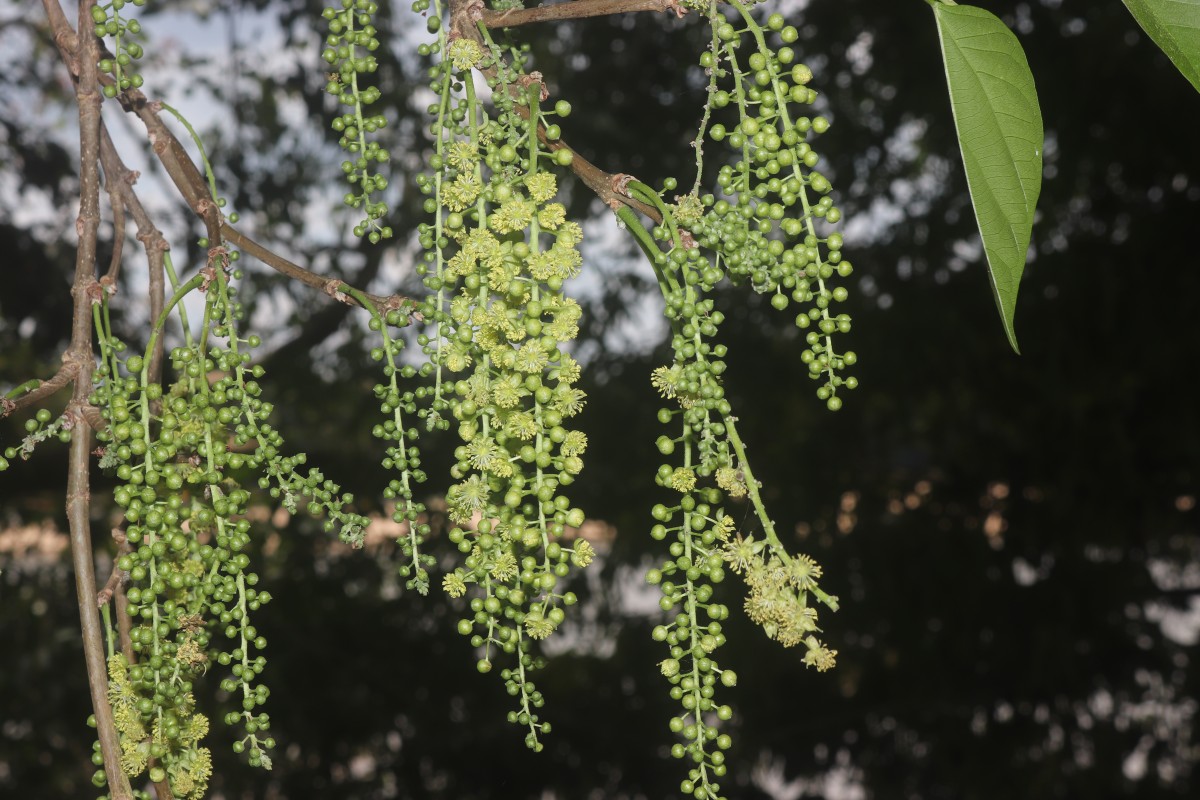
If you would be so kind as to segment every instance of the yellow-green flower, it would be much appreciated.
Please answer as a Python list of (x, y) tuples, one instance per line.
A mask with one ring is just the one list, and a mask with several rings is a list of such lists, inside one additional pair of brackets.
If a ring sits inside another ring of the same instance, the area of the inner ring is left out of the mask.
[(594, 558), (595, 552), (589, 542), (580, 538), (574, 545), (571, 561), (578, 567), (583, 568), (589, 565)]
[(455, 598), (462, 597), (466, 592), (466, 584), (462, 577), (456, 572), (447, 574), (443, 579), (442, 586), (443, 590), (451, 597)]
[(572, 221), (568, 221), (563, 223), (556, 231), (556, 243), (560, 246), (568, 248), (573, 248), (582, 241), (583, 235), (581, 226), (577, 223)]
[(468, 141), (460, 140), (452, 143), (447, 150), (447, 159), (452, 166), (460, 170), (472, 168), (479, 161), (479, 151)]
[(746, 496), (748, 491), (745, 482), (744, 477), (741, 471), (732, 467), (722, 467), (717, 470), (715, 475), (716, 481), (719, 487), (728, 493), (731, 498), (740, 498)]
[(556, 179), (553, 174), (546, 172), (539, 172), (526, 178), (525, 183), (531, 197), (536, 203), (544, 203), (554, 197), (557, 192)]
[(453, 181), (442, 189), (442, 202), (449, 210), (457, 212), (465, 209), (473, 204), (478, 197), (482, 187), (480, 182), (474, 173), (463, 172)]
[(652, 385), (664, 399), (669, 399), (676, 397), (678, 386), (682, 376), (681, 370), (676, 366), (669, 367), (661, 366), (653, 370), (651, 377)]
[(538, 430), (538, 426), (532, 414), (524, 411), (516, 411), (506, 417), (504, 423), (505, 432), (522, 440), (530, 440), (535, 436)]
[(553, 623), (540, 614), (531, 613), (526, 615), (525, 620), (525, 629), (527, 634), (530, 638), (539, 640), (547, 637), (553, 632), (555, 627)]
[(673, 206), (674, 215), (677, 221), (686, 226), (692, 225), (700, 220), (703, 215), (703, 204), (696, 195), (689, 194), (677, 197), (676, 202)]
[(695, 473), (689, 468), (680, 467), (675, 469), (670, 478), (670, 486), (681, 493), (686, 493), (690, 491), (695, 487), (696, 479)]
[(492, 391), (493, 401), (498, 407), (503, 409), (512, 408), (518, 405), (522, 397), (526, 396), (530, 393), (520, 385), (515, 385), (510, 381), (503, 380), (496, 383), (493, 387)]
[(560, 360), (558, 369), (557, 378), (559, 381), (567, 383), (575, 383), (579, 378), (581, 374), (581, 366), (568, 354), (563, 354)]
[(580, 431), (574, 430), (567, 433), (560, 447), (561, 453), (565, 456), (574, 456), (581, 455), (586, 451), (588, 443), (587, 435)]
[(740, 535), (732, 540), (727, 542), (720, 552), (723, 559), (729, 563), (732, 570), (736, 573), (740, 573), (759, 561), (758, 555), (762, 548), (763, 544), (755, 541), (751, 534), (744, 538)]
[(489, 217), (489, 227), (498, 233), (503, 234), (524, 230), (529, 224), (533, 217), (533, 206), (529, 201), (515, 195), (503, 202)]
[(540, 340), (531, 340), (524, 343), (517, 352), (515, 366), (519, 371), (527, 373), (540, 373), (544, 368), (547, 362), (547, 356), (542, 347)]
[(455, 69), (461, 71), (469, 70), (483, 58), (483, 50), (475, 40), (467, 38), (460, 38), (453, 41), (448, 48), (448, 55)]
[(831, 650), (813, 636), (809, 636), (806, 642), (809, 649), (804, 658), (804, 663), (808, 666), (815, 666), (818, 671), (827, 671), (836, 665), (837, 650)]
[(565, 208), (560, 203), (553, 203), (544, 207), (538, 214), (538, 222), (541, 227), (548, 230), (554, 230), (564, 223), (566, 218)]
[(793, 587), (799, 591), (805, 591), (813, 588), (817, 585), (816, 581), (822, 576), (822, 569), (816, 561), (809, 556), (801, 554), (793, 558), (788, 567), (789, 581)]
[(571, 417), (576, 415), (585, 407), (587, 394), (581, 390), (561, 384), (554, 391), (553, 405), (564, 417)]
[(506, 582), (515, 577), (518, 571), (518, 565), (514, 554), (508, 550), (504, 550), (496, 559), (490, 571), (493, 578), (502, 582)]

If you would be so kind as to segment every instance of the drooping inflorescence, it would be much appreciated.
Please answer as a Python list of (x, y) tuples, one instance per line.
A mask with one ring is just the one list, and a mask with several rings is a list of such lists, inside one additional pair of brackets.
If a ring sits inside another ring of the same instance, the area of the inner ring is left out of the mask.
[[(423, 52), (439, 56), (431, 70), (433, 151), (427, 173), (417, 178), (429, 219), (417, 229), (424, 254), (418, 269), (428, 293), (417, 309), (425, 324), (417, 339), (427, 360), (417, 372), (429, 382), (413, 390), (411, 406), (429, 429), (454, 429), (458, 439), (446, 502), (451, 526), (449, 538), (464, 558), (440, 583), (452, 598), (468, 596), (469, 615), (457, 627), (478, 651), (477, 667), (486, 673), (502, 658), (501, 677), (518, 704), (509, 719), (526, 729), (526, 744), (537, 751), (550, 725), (539, 717), (543, 699), (530, 675), (541, 663), (534, 644), (555, 632), (577, 597), (562, 586), (572, 567), (585, 567), (594, 557), (589, 542), (566, 537), (585, 520), (583, 511), (573, 506), (564, 491), (581, 471), (588, 439), (569, 422), (585, 407), (586, 395), (577, 386), (581, 368), (566, 349), (578, 333), (581, 306), (564, 293), (564, 285), (581, 269), (581, 226), (566, 219), (552, 167), (564, 165), (570, 154), (550, 151), (538, 139), (545, 88), (538, 74), (525, 72), (523, 50), (498, 44), (485, 32), (449, 31), (435, 23), (442, 10), (435, 2), (428, 26), (438, 39)], [(478, 91), (474, 72), (487, 76), (487, 93)], [(431, 5), (421, 0), (413, 8), (425, 12)], [(557, 103), (556, 112), (565, 116), (570, 107)]]
[(708, 102), (714, 113), (727, 108), (736, 112), (736, 123), (711, 125), (707, 137), (728, 146), (735, 158), (718, 172), (719, 195), (703, 196), (703, 215), (683, 221), (702, 247), (713, 249), (732, 282), (748, 282), (755, 291), (770, 296), (772, 307), (782, 311), (797, 303), (796, 326), (805, 331), (807, 348), (800, 354), (813, 378), (821, 382), (816, 394), (834, 411), (842, 406), (839, 390), (856, 388), (858, 379), (842, 373), (858, 361), (855, 352), (837, 350), (835, 336), (849, 332), (852, 318), (837, 308), (849, 297), (846, 287), (835, 283), (852, 275), (852, 264), (842, 257), (843, 236), (828, 229), (841, 220), (841, 211), (832, 203), (830, 180), (815, 169), (821, 160), (809, 140), (827, 132), (831, 123), (823, 116), (809, 116), (804, 107), (816, 101), (817, 93), (808, 86), (814, 75), (791, 48), (799, 33), (778, 14), (771, 15), (762, 27), (738, 0), (728, 4), (738, 13), (734, 22), (715, 12), (710, 17), (713, 34), (710, 49), (703, 53), (699, 64), (711, 73), (712, 81)]
[(329, 30), (322, 57), (332, 70), (327, 74), (326, 92), (335, 97), (346, 110), (334, 118), (330, 126), (339, 134), (339, 144), (349, 157), (340, 166), (353, 190), (344, 195), (344, 204), (363, 213), (363, 217), (353, 228), (356, 237), (366, 236), (373, 244), (392, 237), (392, 228), (384, 222), (389, 206), (376, 196), (388, 186), (387, 177), (373, 170), (389, 161), (391, 155), (373, 136), (388, 125), (385, 115), (368, 113), (367, 108), (382, 97), (379, 87), (360, 85), (377, 70), (378, 63), (373, 53), (381, 46), (373, 20), (379, 9), (375, 0), (342, 0), (340, 9), (327, 6), (322, 13)]
[[(692, 5), (710, 17), (712, 43), (699, 62), (709, 72), (709, 96), (697, 142), (697, 187), (667, 203), (678, 182), (667, 178), (660, 193), (633, 179), (623, 182), (629, 197), (655, 208), (663, 221), (648, 232), (629, 208), (617, 211), (653, 265), (672, 333), (673, 363), (655, 370), (650, 381), (669, 405), (659, 410), (659, 420), (674, 431), (657, 439), (660, 452), (675, 459), (659, 466), (655, 479), (672, 497), (652, 508), (654, 539), (670, 539), (670, 558), (647, 576), (662, 592), (662, 609), (675, 616), (654, 629), (654, 638), (669, 645), (669, 657), (659, 665), (683, 711), (668, 726), (683, 739), (671, 751), (692, 764), (680, 790), (699, 800), (717, 800), (730, 737), (718, 728), (733, 712), (715, 697), (719, 682), (731, 687), (737, 679), (719, 667), (716, 649), (725, 642), (721, 622), (729, 611), (713, 598), (713, 584), (721, 582), (728, 567), (746, 582), (745, 611), (773, 639), (788, 647), (804, 644), (804, 663), (823, 671), (833, 666), (837, 655), (819, 639), (817, 602), (836, 610), (837, 599), (820, 589), (821, 567), (809, 556), (789, 553), (766, 510), (722, 382), (728, 351), (715, 337), (724, 315), (714, 307), (714, 292), (727, 279), (769, 296), (772, 307), (784, 311), (793, 301), (803, 305), (795, 324), (808, 331), (801, 359), (821, 384), (816, 393), (832, 411), (841, 408), (840, 389), (854, 389), (858, 381), (841, 373), (857, 361), (854, 352), (836, 352), (833, 336), (850, 331), (850, 317), (834, 310), (848, 295), (833, 279), (850, 275), (851, 267), (841, 256), (842, 236), (827, 229), (841, 218), (829, 195), (830, 181), (813, 170), (819, 159), (806, 140), (829, 129), (826, 118), (799, 116), (794, 106), (813, 102), (809, 69), (794, 62), (796, 31), (773, 14), (763, 29), (744, 6), (732, 0), (737, 22), (730, 22), (714, 3)], [(732, 160), (718, 168), (716, 194), (701, 194), (704, 136), (730, 145)], [(762, 531), (739, 531), (721, 503), (748, 498)], [(730, 112), (737, 114), (730, 128), (711, 119)], [(768, 34), (775, 33), (783, 45), (774, 50), (766, 44)], [(749, 57), (739, 53), (745, 39), (753, 44)]]
[[(116, 566), (125, 577), (128, 626), (118, 621), (122, 650), (116, 653), (118, 632), (109, 627), (110, 694), (114, 695), (125, 772), (132, 777), (145, 773), (154, 781), (167, 780), (177, 797), (203, 796), (209, 752), (200, 744), (209, 723), (196, 709), (193, 686), (207, 675), (224, 673), (219, 686), (233, 697), (238, 709), (225, 714), (224, 722), (241, 730), (233, 750), (246, 753), (250, 765), (271, 768), (270, 719), (261, 709), (270, 694), (262, 680), (267, 642), (252, 622), (253, 613), (272, 599), (249, 566), (253, 527), (246, 515), (251, 493), (245, 484), (249, 478), (287, 509), (326, 517), (326, 528), (352, 544), (360, 542), (366, 519), (346, 509), (352, 499), (315, 469), (302, 472), (305, 455), (284, 456), (282, 438), (269, 422), (273, 406), (261, 397), (262, 366), (252, 365), (250, 351), (259, 344), (259, 336), (242, 336), (242, 311), (231, 280), (238, 276), (224, 247), (217, 247), (197, 275), (180, 286), (170, 271), (175, 290), (153, 331), (144, 354), (122, 357), (128, 347), (112, 334), (107, 297), (93, 307), (101, 355), (90, 400), (106, 423), (99, 434), (101, 467), (111, 470), (118, 481), (112, 497), (124, 516), (117, 534), (124, 547)], [(170, 379), (153, 378), (150, 366), (168, 317), (181, 314), (185, 341), (169, 350)], [(204, 315), (198, 334), (190, 330), (180, 302), (192, 292), (204, 293)]]

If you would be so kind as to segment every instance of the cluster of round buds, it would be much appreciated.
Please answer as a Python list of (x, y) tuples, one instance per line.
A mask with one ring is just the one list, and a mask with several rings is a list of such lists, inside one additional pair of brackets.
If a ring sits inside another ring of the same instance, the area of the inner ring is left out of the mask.
[(399, 379), (412, 380), (419, 371), (411, 365), (400, 365), (398, 360), (403, 341), (392, 337), (388, 327), (408, 325), (409, 319), (399, 311), (391, 310), (382, 315), (374, 314), (369, 324), (370, 329), (380, 333), (383, 345), (372, 349), (371, 358), (385, 362), (383, 369), (385, 380), (373, 388), (385, 421), (373, 427), (372, 435), (388, 443), (382, 465), (398, 474), (383, 491), (384, 498), (396, 502), (392, 520), (406, 528), (398, 541), (407, 561), (399, 567), (400, 576), (405, 578), (407, 588), (415, 589), (422, 595), (427, 594), (430, 582), (427, 569), (435, 563), (434, 556), (421, 552), (420, 547), (430, 533), (430, 526), (425, 518), (426, 506), (414, 499), (415, 485), (426, 481), (426, 473), (422, 470), (420, 452), (415, 443), (420, 432), (412, 424), (417, 418), (417, 392), (410, 389), (401, 391)]
[[(660, 477), (669, 473), (666, 484), (680, 494), (676, 505), (657, 504), (651, 511), (656, 522), (651, 535), (660, 540), (672, 537), (669, 560), (647, 574), (647, 581), (661, 588), (660, 608), (672, 617), (669, 623), (654, 627), (652, 638), (669, 646), (669, 657), (658, 664), (671, 685), (670, 696), (682, 706), (682, 713), (670, 719), (668, 728), (684, 740), (672, 745), (672, 756), (691, 761), (688, 778), (681, 783), (681, 792), (701, 800), (715, 800), (720, 797), (720, 784), (714, 780), (726, 775), (725, 752), (731, 745), (730, 735), (720, 732), (716, 723), (731, 719), (733, 710), (715, 699), (718, 683), (726, 687), (736, 686), (736, 673), (718, 667), (715, 651), (726, 642), (721, 623), (730, 615), (727, 606), (713, 600), (713, 587), (724, 580), (724, 561), (719, 549), (733, 527), (731, 518), (713, 504), (720, 502), (721, 492), (714, 487), (697, 490), (694, 470), (690, 467), (660, 466)], [(704, 433), (684, 424), (684, 462)]]
[[(123, 537), (130, 551), (120, 557), (117, 567), (129, 576), (127, 612), (131, 618), (132, 662), (119, 678), (110, 675), (110, 694), (118, 693), (125, 707), (122, 728), (123, 763), (132, 776), (148, 768), (165, 772), (178, 796), (190, 796), (197, 785), (197, 743), (203, 734), (193, 710), (192, 681), (215, 663), (232, 667), (222, 686), (228, 691), (243, 689), (242, 710), (228, 721), (243, 723), (252, 746), (251, 761), (262, 763), (271, 741), (258, 736), (270, 727), (267, 715), (250, 713), (267, 699), (266, 687), (254, 681), (266, 664), (261, 652), (267, 643), (250, 621), (249, 615), (271, 599), (268, 593), (257, 591), (258, 576), (249, 570), (250, 523), (243, 517), (250, 494), (238, 485), (229, 472), (257, 466), (255, 458), (228, 448), (230, 429), (242, 415), (243, 398), (256, 390), (252, 380), (238, 385), (227, 377), (210, 382), (210, 373), (221, 364), (229, 366), (227, 351), (214, 347), (206, 358), (195, 346), (175, 349), (170, 358), (180, 380), (165, 392), (158, 383), (145, 384), (142, 357), (129, 358), (124, 366), (141, 377), (108, 382), (101, 414), (106, 418), (105, 449), (121, 481), (113, 495), (125, 518)], [(215, 640), (222, 632), (228, 644), (218, 645)]]
[(50, 410), (44, 408), (38, 410), (33, 417), (25, 420), (24, 425), (26, 435), (19, 446), (6, 448), (0, 458), (0, 472), (9, 468), (11, 459), (20, 458), (27, 461), (38, 444), (51, 438), (55, 438), (64, 443), (70, 441), (72, 427), (67, 416), (63, 415), (56, 418)]
[[(95, 312), (103, 357), (91, 399), (104, 418), (102, 467), (114, 469), (119, 482), (113, 497), (124, 516), (123, 551), (116, 565), (128, 578), (129, 651), (110, 661), (110, 697), (118, 718), (124, 768), (132, 777), (147, 770), (168, 780), (176, 797), (200, 797), (209, 767), (207, 750), (198, 745), (208, 721), (194, 713), (193, 681), (216, 664), (228, 670), (220, 685), (241, 707), (225, 715), (226, 724), (239, 726), (244, 736), (233, 743), (234, 752), (245, 752), (251, 765), (270, 768), (270, 718), (261, 710), (270, 693), (261, 680), (267, 644), (250, 617), (271, 599), (250, 567), (251, 524), (246, 516), (250, 496), (238, 477), (257, 474), (260, 484), (292, 511), (303, 500), (312, 514), (327, 514), (326, 529), (338, 527), (346, 540), (359, 543), (366, 520), (344, 509), (352, 499), (316, 470), (297, 472), (305, 457), (281, 455), (282, 439), (268, 421), (273, 406), (261, 398), (262, 367), (251, 363), (250, 350), (260, 344), (259, 337), (238, 334), (244, 314), (230, 280), (232, 255), (213, 247), (207, 266), (172, 296), (171, 308), (197, 287), (205, 293), (205, 330), (198, 342), (188, 333), (186, 343), (169, 351), (172, 384), (150, 380), (149, 355), (120, 358), (126, 347), (108, 333), (106, 302)], [(163, 334), (156, 328), (150, 346)]]
[[(708, 98), (712, 109), (736, 108), (738, 122), (728, 129), (718, 122), (709, 129), (709, 137), (732, 148), (736, 158), (719, 171), (720, 198), (711, 194), (700, 199), (709, 212), (688, 226), (700, 244), (721, 254), (720, 260), (732, 281), (748, 281), (756, 291), (770, 296), (773, 308), (783, 311), (793, 303), (801, 305), (795, 324), (807, 333), (803, 357), (812, 378), (822, 381), (817, 393), (833, 411), (841, 407), (840, 389), (855, 389), (858, 380), (841, 374), (858, 360), (854, 352), (835, 350), (833, 336), (850, 331), (851, 317), (836, 307), (847, 299), (847, 289), (833, 283), (852, 274), (852, 266), (842, 255), (843, 236), (827, 229), (842, 217), (832, 201), (830, 180), (815, 169), (821, 159), (808, 140), (827, 131), (831, 125), (825, 117), (804, 115), (797, 107), (814, 103), (817, 95), (808, 85), (813, 75), (790, 47), (799, 34), (777, 14), (770, 15), (764, 30), (736, 0), (730, 4), (741, 14), (745, 27), (738, 28), (722, 16), (713, 17), (714, 48), (702, 54), (701, 65), (722, 79)], [(755, 48), (744, 60), (739, 54), (746, 32)], [(769, 35), (778, 39), (778, 47), (768, 45)]]
[(116, 54), (101, 60), (98, 64), (100, 70), (112, 76), (113, 82), (104, 85), (103, 92), (106, 97), (113, 98), (122, 91), (143, 86), (143, 76), (132, 69), (134, 62), (143, 56), (143, 48), (129, 38), (142, 32), (139, 20), (123, 18), (120, 11), (130, 4), (139, 7), (145, 5), (145, 0), (111, 0), (110, 4), (93, 6), (91, 10), (95, 35), (100, 38), (113, 37)]
[[(178, 465), (164, 479), (167, 506), (177, 502), (182, 488), (193, 485), (187, 528), (192, 543), (170, 534), (166, 553), (184, 545), (190, 556), (172, 570), (169, 563), (161, 565), (169, 587), (191, 589), (187, 611), (181, 625), (185, 642), (197, 641), (201, 624), (223, 633), (227, 644), (209, 651), (206, 659), (184, 647), (194, 666), (207, 667), (207, 658), (230, 668), (231, 675), (221, 683), (225, 691), (241, 691), (241, 711), (226, 716), (229, 724), (240, 723), (247, 735), (234, 746), (239, 753), (248, 746), (251, 764), (270, 765), (260, 735), (270, 727), (266, 714), (253, 712), (268, 698), (267, 688), (255, 680), (267, 663), (261, 653), (267, 643), (250, 621), (250, 614), (270, 600), (269, 593), (257, 591), (258, 576), (249, 570), (250, 522), (244, 517), (250, 493), (240, 487), (231, 472), (247, 470), (261, 474), (260, 483), (275, 483), (274, 491), (299, 483), (315, 503), (329, 488), (315, 471), (302, 481), (292, 470), (294, 460), (279, 456), (280, 437), (267, 421), (273, 409), (261, 396), (262, 366), (250, 366), (250, 349), (260, 344), (258, 336), (239, 338), (239, 320), (244, 315), (222, 266), (211, 266), (205, 317), (210, 325), (207, 351), (194, 343), (171, 351), (171, 367), (180, 379), (163, 395), (154, 384), (147, 387), (146, 396), (161, 403), (162, 411), (154, 463)], [(150, 536), (161, 543), (163, 535), (154, 530), (155, 516), (137, 510), (135, 520), (127, 509), (129, 544)], [(158, 596), (136, 598), (142, 603), (151, 600), (151, 614), (157, 613)]]
[[(733, 521), (718, 505), (724, 497), (720, 487), (737, 490), (725, 419), (731, 410), (722, 386), (725, 346), (711, 343), (723, 318), (705, 295), (724, 276), (687, 241), (675, 215), (695, 211), (686, 206), (670, 210), (649, 187), (630, 181), (631, 195), (661, 208), (664, 219), (651, 233), (652, 240), (668, 242), (668, 250), (648, 247), (665, 301), (665, 312), (672, 329), (673, 365), (655, 370), (650, 379), (663, 398), (677, 402), (677, 408), (661, 408), (657, 415), (663, 424), (680, 425), (677, 436), (660, 435), (656, 445), (663, 456), (675, 456), (675, 463), (662, 463), (655, 480), (678, 500), (653, 507), (651, 536), (659, 541), (670, 538), (670, 559), (649, 573), (646, 579), (662, 589), (660, 607), (672, 620), (653, 629), (653, 638), (670, 646), (669, 657), (658, 666), (671, 684), (670, 696), (682, 705), (682, 713), (670, 719), (669, 729), (683, 739), (672, 746), (673, 756), (691, 760), (688, 777), (681, 782), (681, 791), (700, 800), (721, 798), (719, 779), (726, 774), (725, 752), (731, 745), (730, 735), (719, 732), (718, 723), (730, 719), (732, 710), (715, 699), (718, 683), (728, 687), (736, 684), (736, 674), (719, 668), (715, 652), (725, 641), (721, 623), (729, 616), (728, 607), (713, 600), (714, 586), (724, 580), (726, 565), (721, 551), (733, 528)], [(674, 179), (666, 181), (664, 191), (675, 189)]]
[(331, 126), (339, 135), (339, 145), (351, 156), (341, 164), (347, 180), (356, 190), (344, 195), (344, 204), (364, 212), (365, 217), (353, 228), (356, 236), (366, 236), (373, 244), (392, 237), (393, 230), (381, 221), (388, 213), (388, 205), (375, 197), (388, 186), (386, 177), (373, 171), (374, 165), (385, 163), (390, 159), (389, 151), (369, 137), (387, 126), (385, 116), (368, 114), (364, 109), (378, 100), (382, 94), (378, 87), (360, 87), (359, 78), (376, 72), (378, 64), (373, 52), (381, 46), (372, 20), (379, 8), (374, 0), (341, 0), (342, 9), (325, 8), (323, 12), (329, 31), (321, 58), (331, 67), (325, 89), (349, 109), (333, 119)]

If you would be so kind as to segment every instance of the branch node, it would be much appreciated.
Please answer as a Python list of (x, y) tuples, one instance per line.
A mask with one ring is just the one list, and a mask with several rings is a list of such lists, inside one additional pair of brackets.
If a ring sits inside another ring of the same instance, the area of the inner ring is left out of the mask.
[(674, 13), (677, 18), (682, 18), (688, 13), (688, 9), (684, 7), (676, 0), (662, 0), (662, 11), (665, 13)]
[(631, 197), (627, 188), (630, 181), (635, 180), (633, 175), (622, 173), (617, 173), (612, 176), (610, 182), (612, 190), (616, 193), (626, 197)]
[(223, 269), (228, 268), (229, 262), (229, 252), (227, 248), (222, 245), (217, 245), (209, 249), (207, 257), (208, 266), (219, 266)]
[(332, 298), (342, 303), (349, 305), (354, 305), (350, 297), (341, 291), (340, 287), (344, 282), (340, 279), (334, 278), (326, 282), (322, 288), (325, 293)]
[[(63, 352), (61, 359), (64, 368), (58, 373), (65, 376), (63, 384), (73, 379), (79, 372), (81, 365), (78, 355), (73, 349), (68, 349)], [(39, 382), (39, 387), (46, 382)]]
[(229, 262), (229, 251), (224, 245), (217, 245), (209, 249), (206, 266), (199, 271), (204, 278), (199, 291), (206, 292), (211, 284), (217, 277), (218, 267), (228, 278)]
[(540, 89), (539, 95), (541, 101), (546, 101), (549, 97), (549, 92), (544, 80), (542, 73), (539, 71), (533, 71), (522, 75), (518, 79), (518, 83), (523, 87), (527, 89), (535, 83), (539, 85)]
[(151, 230), (137, 234), (136, 238), (141, 242), (148, 253), (153, 252), (165, 252), (170, 250), (169, 245), (158, 230)]
[(107, 294), (107, 290), (99, 282), (92, 278), (85, 287), (84, 290), (85, 295), (93, 305), (100, 305)]

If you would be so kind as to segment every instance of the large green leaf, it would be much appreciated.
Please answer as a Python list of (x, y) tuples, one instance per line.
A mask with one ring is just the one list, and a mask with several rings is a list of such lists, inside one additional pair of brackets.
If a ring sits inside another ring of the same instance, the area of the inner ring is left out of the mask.
[(1138, 23), (1196, 89), (1200, 92), (1200, 0), (1122, 0)]
[(1012, 32), (995, 15), (976, 7), (931, 2), (938, 28), (955, 123), (971, 197), (988, 262), (992, 287), (1007, 337), (1014, 350), (1019, 351), (1014, 329), (1016, 298), (1030, 239), (1035, 207), (1041, 188), (1043, 128), (1033, 77), (1022, 47)]

